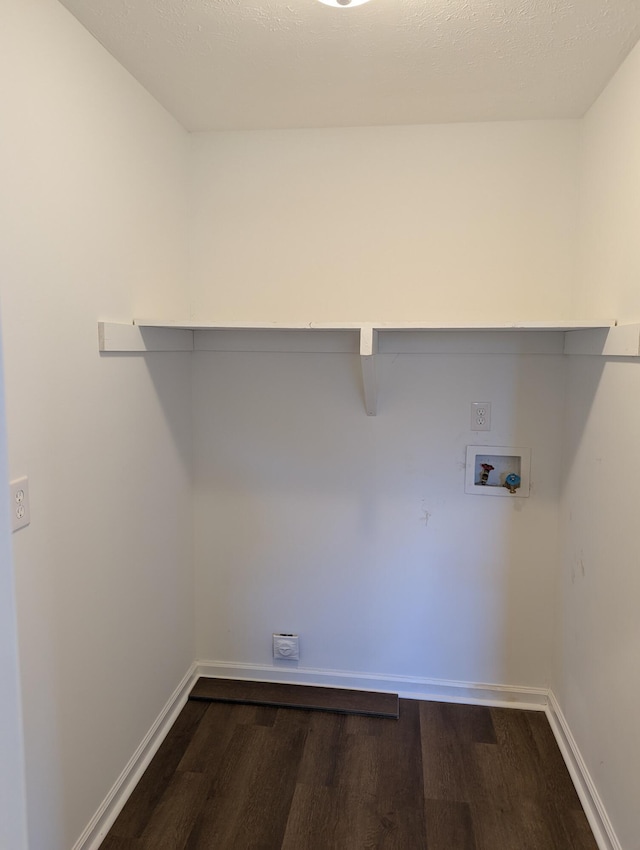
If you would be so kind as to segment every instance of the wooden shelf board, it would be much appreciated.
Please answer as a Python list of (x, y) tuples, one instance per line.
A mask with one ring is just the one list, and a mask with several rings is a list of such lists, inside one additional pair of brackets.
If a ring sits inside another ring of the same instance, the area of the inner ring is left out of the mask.
[(612, 319), (573, 319), (486, 323), (462, 322), (332, 322), (271, 322), (223, 321), (212, 322), (189, 320), (168, 320), (135, 318), (133, 323), (140, 327), (157, 327), (190, 330), (255, 330), (298, 331), (303, 330), (322, 331), (374, 329), (381, 331), (507, 331), (523, 330), (542, 331), (565, 331), (612, 327), (617, 323)]

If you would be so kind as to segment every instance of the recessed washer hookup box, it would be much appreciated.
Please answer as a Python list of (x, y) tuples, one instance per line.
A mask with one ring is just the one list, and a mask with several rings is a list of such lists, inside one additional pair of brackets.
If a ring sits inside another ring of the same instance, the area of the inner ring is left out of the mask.
[(530, 492), (530, 477), (531, 449), (524, 447), (484, 446), (467, 446), (465, 484), (465, 492), (469, 494), (481, 495), (504, 496), (522, 498), (528, 497)]

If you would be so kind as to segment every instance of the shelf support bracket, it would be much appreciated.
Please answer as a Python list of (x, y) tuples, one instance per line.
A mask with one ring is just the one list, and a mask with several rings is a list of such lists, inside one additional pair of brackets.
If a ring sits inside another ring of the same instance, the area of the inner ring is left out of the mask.
[(378, 352), (378, 331), (370, 326), (361, 326), (360, 331), (360, 353), (366, 414), (370, 416), (375, 416), (377, 412), (378, 385), (377, 381), (376, 360)]

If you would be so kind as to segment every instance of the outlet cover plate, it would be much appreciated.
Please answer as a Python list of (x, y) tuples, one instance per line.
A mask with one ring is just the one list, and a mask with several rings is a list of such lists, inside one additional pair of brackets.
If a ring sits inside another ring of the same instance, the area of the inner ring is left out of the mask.
[(28, 477), (21, 477), (10, 482), (10, 507), (11, 513), (12, 531), (16, 531), (30, 524), (30, 510), (28, 481)]
[(471, 405), (471, 431), (491, 431), (491, 402), (473, 402)]

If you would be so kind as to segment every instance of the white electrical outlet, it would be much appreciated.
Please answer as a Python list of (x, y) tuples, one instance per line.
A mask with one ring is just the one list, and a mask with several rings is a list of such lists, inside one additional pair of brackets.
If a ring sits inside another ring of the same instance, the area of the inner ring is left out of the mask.
[(298, 635), (294, 634), (279, 634), (273, 633), (273, 658), (279, 660), (299, 660), (299, 644)]
[(476, 402), (471, 404), (471, 431), (491, 431), (491, 402)]
[(12, 530), (16, 531), (30, 524), (30, 509), (29, 500), (28, 481), (27, 477), (22, 477), (10, 482), (10, 506), (11, 512)]

